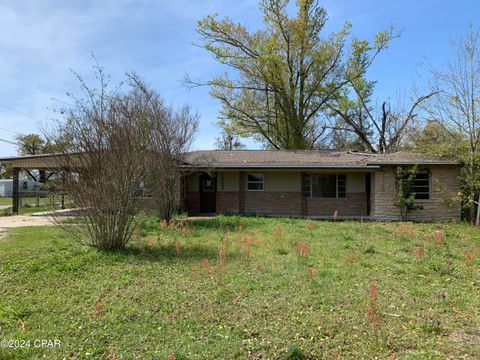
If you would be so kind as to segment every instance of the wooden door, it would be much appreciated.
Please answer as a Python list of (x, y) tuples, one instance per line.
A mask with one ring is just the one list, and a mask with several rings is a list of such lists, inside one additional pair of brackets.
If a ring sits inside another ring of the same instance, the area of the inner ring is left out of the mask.
[(216, 213), (216, 176), (212, 174), (203, 173), (200, 177), (200, 213)]

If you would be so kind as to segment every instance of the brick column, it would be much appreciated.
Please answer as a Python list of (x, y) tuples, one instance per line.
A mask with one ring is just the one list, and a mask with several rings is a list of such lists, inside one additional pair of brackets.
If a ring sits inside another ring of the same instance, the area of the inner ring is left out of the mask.
[(310, 197), (310, 175), (307, 175), (306, 172), (301, 172), (301, 215), (304, 216), (308, 216), (308, 203), (307, 198)]
[(239, 214), (244, 214), (245, 212), (245, 172), (239, 172)]
[(13, 213), (18, 214), (19, 210), (19, 171), (20, 169), (14, 166), (13, 171), (13, 186), (12, 211)]
[(180, 174), (180, 190), (179, 188), (180, 197), (179, 206), (181, 211), (186, 211), (186, 175), (182, 174)]

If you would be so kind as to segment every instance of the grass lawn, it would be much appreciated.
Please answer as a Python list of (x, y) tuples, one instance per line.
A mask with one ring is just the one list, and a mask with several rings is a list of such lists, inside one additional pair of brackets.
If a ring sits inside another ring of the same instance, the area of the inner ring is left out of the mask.
[[(61, 197), (57, 196), (55, 200), (55, 205), (52, 205), (49, 197), (44, 198), (40, 198), (37, 207), (37, 199), (32, 197), (26, 197), (22, 198), (22, 205), (19, 210), (19, 215), (25, 215), (37, 212), (42, 212), (60, 209), (60, 205)], [(0, 205), (12, 205), (12, 198), (4, 197), (0, 197)], [(12, 215), (11, 208), (9, 209), (0, 209), (0, 216), (5, 216)], [(67, 208), (73, 205), (67, 196), (65, 200), (65, 205)]]
[[(415, 224), (339, 222), (335, 223), (293, 219), (276, 219), (248, 217), (219, 217), (214, 219), (189, 221), (183, 230), (166, 229), (157, 234), (158, 223), (152, 220), (141, 230), (138, 239), (121, 252), (102, 253), (75, 243), (55, 227), (14, 229), (0, 241), (0, 339), (32, 340), (32, 347), (25, 349), (0, 349), (0, 359), (72, 358), (79, 359), (127, 359), (178, 359), (359, 359), (419, 359), (476, 358), (480, 353), (480, 230), (465, 224)], [(33, 348), (33, 339), (60, 339), (60, 349)], [(441, 226), (444, 232), (433, 232)]]

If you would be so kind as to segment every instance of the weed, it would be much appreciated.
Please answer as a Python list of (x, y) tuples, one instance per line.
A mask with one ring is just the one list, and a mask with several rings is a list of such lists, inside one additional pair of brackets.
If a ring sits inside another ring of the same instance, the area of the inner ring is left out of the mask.
[(251, 243), (249, 242), (245, 242), (243, 246), (243, 253), (245, 257), (250, 258), (251, 254)]
[(480, 247), (476, 246), (472, 249), (467, 249), (465, 254), (466, 260), (467, 262), (472, 263), (476, 260), (480, 251)]
[(420, 245), (417, 245), (412, 252), (412, 256), (416, 258), (420, 258), (424, 257), (425, 253), (424, 251), (424, 247)]
[(303, 243), (295, 242), (294, 246), (295, 252), (298, 255), (296, 256), (301, 256), (305, 257), (308, 256), (311, 251), (311, 247), (309, 244), (302, 242)]
[(100, 299), (101, 298), (98, 298), (95, 303), (94, 311), (93, 314), (92, 319), (93, 317), (93, 321), (96, 321), (98, 317), (103, 311), (103, 305)]
[(357, 260), (361, 257), (361, 253), (358, 251), (352, 251), (347, 254), (347, 258), (346, 258), (348, 262), (353, 262)]
[(375, 246), (371, 245), (370, 245), (365, 249), (364, 253), (367, 254), (375, 254), (376, 252)]
[(311, 280), (315, 280), (316, 274), (316, 272), (314, 268), (312, 267), (308, 267), (307, 270), (309, 277)]
[(211, 267), (208, 259), (206, 257), (203, 262), (203, 268), (205, 273), (211, 273), (213, 271)]
[(295, 242), (294, 247), (295, 252), (297, 256), (300, 256), (300, 244), (297, 242)]
[(311, 250), (311, 246), (310, 245), (306, 243), (302, 243), (301, 246), (301, 255), (306, 257), (307, 256), (308, 256)]
[(406, 237), (410, 237), (413, 235), (413, 231), (414, 227), (413, 223), (408, 223), (408, 224), (401, 222), (400, 222), (397, 227), (393, 230), (396, 234)]
[(433, 232), (433, 234), (432, 234), (427, 237), (430, 243), (436, 244), (437, 245), (441, 245), (444, 243), (445, 235), (443, 228), (442, 229), (438, 229)]
[(435, 334), (438, 335), (442, 333), (441, 322), (438, 318), (434, 317), (435, 318), (430, 318), (426, 320), (423, 326), (424, 331), (431, 334)]
[(283, 227), (279, 226), (278, 226), (273, 233), (273, 236), (276, 238), (282, 237), (284, 235), (285, 231)]
[(180, 243), (179, 239), (175, 239), (175, 250), (177, 257), (180, 253)]
[(303, 351), (298, 347), (296, 346), (292, 346), (288, 351), (286, 357), (287, 360), (306, 360), (307, 358), (307, 357)]
[(226, 243), (224, 243), (218, 247), (218, 260), (220, 265), (222, 266), (226, 265), (227, 246)]
[(367, 311), (367, 318), (371, 326), (376, 330), (377, 330), (380, 324), (380, 315), (378, 301), (378, 290), (377, 283), (373, 281), (370, 285), (369, 299), (369, 303)]

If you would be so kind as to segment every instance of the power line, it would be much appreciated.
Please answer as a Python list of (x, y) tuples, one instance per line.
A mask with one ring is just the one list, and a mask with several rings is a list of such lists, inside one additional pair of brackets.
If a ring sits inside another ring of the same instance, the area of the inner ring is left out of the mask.
[(0, 127), (0, 130), (4, 131), (17, 135), (22, 135), (21, 133), (7, 129)]
[(1, 138), (0, 137), (0, 142), (3, 142), (11, 144), (18, 146), (19, 144), (15, 142)]
[(41, 121), (40, 120), (30, 115), (14, 109), (8, 106), (1, 104), (0, 105), (0, 106), (9, 110), (17, 113), (30, 118), (37, 121)]

